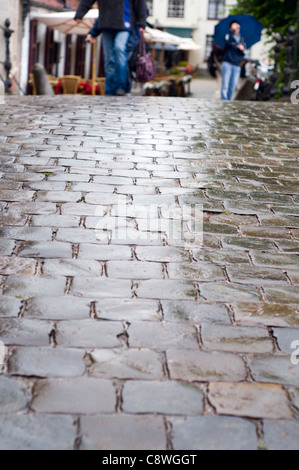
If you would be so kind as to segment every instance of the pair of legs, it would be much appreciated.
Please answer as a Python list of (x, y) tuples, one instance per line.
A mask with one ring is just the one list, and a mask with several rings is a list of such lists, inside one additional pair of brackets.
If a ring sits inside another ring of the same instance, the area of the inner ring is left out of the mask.
[[(139, 43), (140, 39), (140, 30), (139, 26), (135, 26), (131, 35), (130, 36), (127, 46), (128, 59), (128, 63), (130, 61)], [(132, 81), (132, 77), (130, 67), (128, 67), (127, 93), (131, 93), (133, 84)]]
[(130, 36), (130, 32), (126, 31), (103, 31), (102, 42), (104, 50), (104, 57), (106, 81), (106, 94), (109, 96), (114, 96), (126, 93), (127, 88), (128, 68), (127, 46)]
[(224, 61), (222, 65), (222, 82), (221, 99), (228, 101), (232, 100), (238, 84), (240, 78), (241, 72), (241, 66), (236, 66), (228, 62)]

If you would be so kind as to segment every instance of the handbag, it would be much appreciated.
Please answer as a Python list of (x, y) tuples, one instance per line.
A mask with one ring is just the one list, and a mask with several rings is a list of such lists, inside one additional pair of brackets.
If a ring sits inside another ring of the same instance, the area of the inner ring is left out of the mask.
[(143, 33), (140, 34), (139, 53), (139, 57), (136, 63), (136, 75), (137, 81), (141, 83), (145, 83), (154, 79), (156, 75), (156, 68), (155, 63), (151, 55), (146, 52), (146, 45)]

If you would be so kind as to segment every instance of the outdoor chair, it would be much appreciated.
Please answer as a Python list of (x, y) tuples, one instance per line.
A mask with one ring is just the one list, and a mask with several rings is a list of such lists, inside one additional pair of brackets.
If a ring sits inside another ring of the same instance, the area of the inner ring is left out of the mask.
[[(106, 94), (105, 87), (106, 79), (104, 78), (96, 78), (96, 87), (97, 85), (100, 91), (100, 95), (104, 95)], [(92, 80), (90, 79), (86, 81), (89, 83), (92, 84)]]
[(61, 83), (63, 91), (63, 94), (78, 94), (78, 89), (79, 85), (82, 80), (82, 78), (78, 76), (74, 76), (71, 75), (67, 76), (63, 76), (58, 79)]

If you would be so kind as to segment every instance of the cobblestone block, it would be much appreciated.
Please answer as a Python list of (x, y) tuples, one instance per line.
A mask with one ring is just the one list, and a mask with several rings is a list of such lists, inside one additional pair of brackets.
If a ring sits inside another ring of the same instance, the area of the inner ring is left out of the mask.
[(33, 216), (31, 220), (31, 226), (36, 227), (50, 227), (65, 228), (69, 228), (78, 227), (80, 223), (80, 217), (78, 216), (71, 216), (53, 215), (47, 216)]
[(77, 228), (59, 228), (55, 239), (59, 242), (64, 242), (68, 243), (79, 244), (83, 239), (86, 243), (101, 244), (108, 244), (109, 240), (109, 232), (104, 232), (98, 233), (94, 230), (88, 230), (81, 227)]
[(160, 322), (162, 318), (161, 309), (159, 303), (153, 300), (139, 300), (135, 298), (134, 300), (111, 299), (101, 299), (96, 302), (96, 313), (97, 317), (104, 320), (123, 321), (129, 322), (136, 321), (141, 321)]
[(281, 228), (263, 227), (242, 226), (242, 233), (244, 236), (261, 238), (270, 239), (290, 239), (292, 238), (291, 234), (289, 230), (285, 228)]
[(169, 247), (152, 247), (149, 251), (147, 247), (137, 247), (136, 252), (137, 259), (141, 261), (160, 262), (183, 262), (189, 260), (189, 255), (187, 251), (175, 248)]
[(297, 241), (280, 240), (276, 240), (275, 244), (276, 243), (280, 251), (281, 251), (286, 254), (290, 253), (298, 255), (299, 253), (299, 242)]
[(3, 226), (15, 226), (24, 227), (28, 219), (26, 218), (28, 217), (17, 215), (13, 215), (9, 214), (11, 215), (6, 215), (0, 216), (0, 225)]
[(258, 443), (254, 424), (248, 421), (239, 418), (202, 416), (202, 417), (174, 418), (171, 419), (173, 427), (173, 441), (174, 449), (180, 451), (192, 450), (196, 451), (201, 450), (205, 451), (210, 450), (256, 450), (258, 447)]
[(97, 261), (87, 260), (82, 261), (74, 259), (70, 260), (61, 259), (59, 260), (46, 260), (43, 265), (43, 274), (47, 276), (55, 276), (58, 272), (60, 276), (73, 277), (77, 276), (82, 278), (87, 277), (100, 277), (103, 271), (103, 267), (101, 263)]
[(150, 413), (186, 415), (201, 415), (203, 412), (203, 394), (198, 387), (188, 384), (172, 382), (135, 381), (125, 383), (123, 394), (123, 411), (130, 413)]
[(226, 279), (223, 270), (214, 264), (197, 262), (198, 263), (170, 263), (167, 267), (167, 273), (170, 279), (175, 279), (179, 280), (181, 279), (197, 281), (203, 282), (208, 281), (223, 281)]
[(227, 306), (219, 305), (199, 304), (195, 302), (187, 301), (163, 301), (162, 306), (164, 318), (167, 322), (184, 323), (184, 322), (196, 324), (200, 324), (203, 322), (207, 322), (223, 324), (230, 324), (230, 319)]
[(267, 302), (275, 303), (275, 302), (279, 303), (292, 304), (298, 304), (299, 302), (299, 295), (298, 288), (294, 287), (277, 287), (276, 289), (268, 287), (266, 287), (265, 290), (265, 295)]
[(33, 296), (40, 295), (41, 291), (45, 296), (63, 296), (65, 289), (65, 278), (61, 277), (46, 277), (28, 276), (24, 277), (20, 276), (9, 276), (5, 282), (4, 295), (8, 295), (17, 298), (25, 299)]
[(115, 389), (110, 381), (106, 380), (85, 377), (85, 378), (58, 379), (44, 380), (36, 381), (34, 388), (34, 397), (31, 405), (32, 409), (38, 413), (81, 414), (112, 413), (114, 412), (116, 401)]
[(0, 275), (12, 275), (33, 276), (36, 270), (36, 260), (25, 259), (14, 257), (0, 257)]
[(265, 227), (271, 227), (275, 226), (279, 227), (280, 226), (290, 228), (298, 228), (299, 221), (298, 223), (297, 217), (293, 217), (291, 216), (287, 217), (279, 216), (269, 215), (267, 216), (261, 216), (260, 219), (261, 225)]
[[(279, 348), (284, 354), (288, 354), (291, 355), (294, 351), (294, 350), (299, 348), (299, 329), (291, 328), (274, 328), (273, 331), (274, 335), (277, 339)], [(297, 348), (293, 347), (293, 343), (297, 341), (298, 343)]]
[(57, 210), (56, 204), (50, 203), (44, 202), (46, 203), (39, 202), (41, 203), (33, 202), (19, 202), (17, 203), (12, 203), (9, 208), (8, 213), (14, 215), (20, 214), (23, 215), (44, 215), (55, 214)]
[(8, 414), (0, 416), (0, 450), (16, 450), (20, 451), (29, 450), (73, 450), (76, 437), (76, 428), (74, 420), (71, 416), (59, 416), (43, 415), (39, 416), (29, 415), (17, 415)]
[(18, 251), (18, 256), (26, 258), (36, 258), (40, 259), (47, 258), (45, 259), (68, 258), (72, 258), (73, 254), (71, 244), (53, 241), (54, 242), (24, 242), (21, 246)]
[(96, 377), (126, 379), (153, 380), (163, 380), (163, 372), (162, 361), (159, 355), (153, 351), (145, 349), (133, 349), (125, 350), (121, 349), (115, 350), (95, 350), (90, 353), (92, 364), (89, 370), (89, 374)]
[(8, 318), (9, 319), (2, 319), (0, 326), (0, 340), (7, 346), (11, 345), (28, 346), (47, 346), (50, 344), (50, 340), (49, 336), (53, 328), (50, 322), (42, 322), (33, 320)]
[(238, 266), (228, 266), (227, 269), (228, 276), (231, 282), (238, 282), (248, 284), (252, 284), (256, 286), (275, 285), (288, 285), (287, 277), (282, 270), (267, 268), (248, 266), (243, 266), (241, 270)]
[(283, 254), (261, 253), (253, 251), (252, 250), (251, 255), (254, 265), (264, 267), (275, 267), (287, 269), (288, 268), (294, 269), (299, 267), (299, 257), (295, 256), (287, 255)]
[(52, 241), (52, 229), (47, 227), (7, 227), (9, 226), (1, 228), (3, 229), (0, 232), (0, 236), (4, 238), (19, 240), (24, 241)]
[(299, 327), (299, 311), (296, 306), (283, 304), (253, 303), (237, 303), (233, 306), (236, 322), (243, 324), (254, 325), (285, 327)]
[(10, 256), (12, 253), (14, 249), (15, 243), (14, 241), (10, 240), (1, 239), (0, 251), (0, 255), (3, 256)]
[(20, 300), (6, 296), (0, 296), (0, 317), (18, 317), (19, 311), (20, 313), (21, 304), (21, 300)]
[(8, 362), (8, 372), (13, 375), (46, 377), (71, 377), (82, 376), (85, 371), (85, 366), (83, 360), (85, 352), (77, 349), (41, 348), (36, 348), (28, 347), (26, 348), (12, 348)]
[(26, 394), (27, 390), (25, 385), (20, 381), (2, 376), (0, 379), (0, 415), (4, 413), (8, 413), (17, 412), (25, 409), (27, 405), (27, 399)]
[(114, 415), (107, 416), (105, 415), (98, 415), (96, 416), (82, 417), (81, 422), (81, 426), (82, 442), (80, 448), (83, 450), (126, 450), (130, 451), (137, 450), (166, 450), (165, 426), (162, 417), (146, 416)]
[(263, 419), (291, 419), (293, 416), (289, 404), (287, 395), (283, 388), (279, 385), (252, 383), (211, 383), (209, 387), (209, 399), (211, 403), (215, 408), (218, 414)]
[(99, 321), (88, 319), (89, 320), (59, 322), (57, 326), (58, 330), (56, 338), (57, 344), (62, 347), (94, 348), (118, 348), (121, 344), (117, 337), (122, 334), (124, 329), (122, 324), (118, 322)]
[(120, 279), (134, 279), (138, 280), (151, 279), (163, 279), (164, 277), (162, 269), (162, 265), (158, 263), (149, 263), (137, 261), (120, 262), (118, 261), (111, 261), (107, 263), (107, 270), (109, 278)]
[(85, 243), (80, 243), (79, 255), (78, 259), (89, 260), (109, 261), (111, 260), (128, 261), (132, 259), (132, 252), (130, 246), (100, 245), (91, 244)]
[(149, 348), (159, 350), (164, 350), (171, 349), (175, 347), (179, 349), (187, 349), (198, 350), (198, 346), (196, 330), (191, 326), (168, 323), (149, 323), (144, 329), (144, 324), (141, 322), (135, 322), (131, 324), (128, 332), (129, 336), (129, 341), (130, 347), (137, 348)]
[(64, 216), (73, 216), (82, 217), (93, 216), (97, 215), (99, 218), (105, 216), (103, 215), (107, 212), (107, 208), (105, 205), (99, 206), (101, 205), (95, 206), (91, 204), (87, 204), (83, 202), (81, 202), (76, 204), (74, 203), (66, 203), (62, 205), (61, 206), (61, 214)]
[(270, 251), (274, 251), (274, 246), (273, 242), (265, 239), (257, 238), (250, 238), (238, 236), (233, 237), (231, 236), (224, 236), (222, 239), (222, 243), (225, 249), (231, 249), (255, 250)]
[(60, 191), (38, 191), (38, 193), (36, 201), (45, 202), (63, 203), (66, 202), (74, 203), (80, 201), (82, 197), (82, 193), (78, 192)]
[(204, 347), (210, 350), (245, 353), (271, 353), (273, 350), (273, 344), (267, 329), (259, 328), (218, 325), (204, 324), (203, 323), (201, 333)]
[(141, 298), (168, 300), (175, 299), (179, 300), (184, 299), (196, 298), (197, 294), (194, 286), (192, 283), (172, 280), (165, 280), (161, 281), (159, 285), (155, 281), (151, 280), (147, 280), (145, 281), (141, 281), (138, 285), (138, 297)]
[(299, 423), (295, 421), (284, 420), (284, 421), (274, 421), (264, 420), (264, 428), (265, 440), (268, 450), (282, 451), (299, 450)]
[(45, 192), (48, 191), (64, 191), (66, 185), (62, 182), (57, 182), (41, 181), (43, 182), (32, 183), (28, 183), (24, 184), (24, 189), (37, 191), (41, 191)]
[(37, 296), (27, 300), (26, 304), (25, 317), (35, 319), (62, 320), (71, 320), (88, 319), (90, 314), (91, 306), (91, 302), (86, 299), (82, 299), (75, 297), (68, 296), (60, 297), (47, 297), (45, 296), (41, 297)]
[(1, 201), (11, 202), (15, 202), (19, 201), (28, 202), (32, 201), (34, 195), (34, 191), (27, 191), (21, 190), (17, 191), (13, 190), (0, 190), (0, 195)]
[(167, 360), (171, 378), (177, 380), (183, 380), (189, 382), (205, 382), (210, 381), (214, 382), (218, 381), (222, 382), (241, 381), (245, 380), (247, 374), (245, 365), (241, 358), (233, 354), (211, 353), (196, 351), (170, 350), (167, 353)]
[(235, 283), (207, 283), (200, 285), (200, 294), (209, 301), (224, 302), (232, 302), (232, 298), (234, 302), (258, 302), (260, 299), (260, 297), (257, 289), (251, 286), (243, 286), (239, 284)]
[(226, 213), (221, 213), (223, 214), (213, 214), (210, 218), (210, 223), (231, 224), (229, 225), (237, 226), (245, 224), (252, 224), (252, 225), (257, 223), (257, 218), (254, 216), (250, 216)]
[(262, 356), (258, 356), (250, 357), (248, 359), (252, 375), (256, 381), (261, 382), (273, 383), (289, 385), (299, 386), (299, 366), (292, 365), (290, 356), (288, 357), (272, 357)]
[(287, 273), (291, 281), (293, 286), (299, 286), (299, 273), (298, 271), (288, 270)]
[(113, 280), (105, 278), (80, 278), (78, 277), (73, 280), (71, 291), (71, 295), (82, 297), (91, 297), (95, 299), (110, 298), (117, 298), (128, 299), (132, 298), (132, 286), (130, 280)]

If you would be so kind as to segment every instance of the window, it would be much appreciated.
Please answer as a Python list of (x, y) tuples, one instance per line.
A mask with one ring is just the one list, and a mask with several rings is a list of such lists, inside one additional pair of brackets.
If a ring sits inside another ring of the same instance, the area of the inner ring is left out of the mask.
[(153, 16), (153, 0), (146, 0), (147, 5), (149, 12), (149, 16)]
[(32, 73), (34, 65), (39, 61), (38, 46), (37, 37), (39, 36), (37, 35), (38, 29), (38, 22), (35, 20), (31, 20), (30, 27), (30, 46), (29, 67), (29, 73)]
[(209, 0), (208, 17), (208, 19), (222, 19), (226, 17), (225, 6), (225, 0)]
[(54, 30), (52, 29), (47, 28), (46, 37), (45, 57), (45, 61), (44, 63), (47, 74), (52, 74), (53, 72), (53, 66), (56, 62), (55, 51)]
[(168, 9), (168, 17), (177, 18), (184, 18), (185, 8), (185, 0), (169, 0)]
[(79, 76), (84, 77), (85, 73), (85, 64), (86, 48), (86, 44), (85, 37), (83, 36), (78, 36), (77, 39), (76, 55), (75, 74)]
[(213, 35), (207, 35), (206, 38), (205, 55), (206, 58), (210, 57), (213, 47)]

